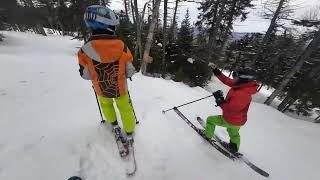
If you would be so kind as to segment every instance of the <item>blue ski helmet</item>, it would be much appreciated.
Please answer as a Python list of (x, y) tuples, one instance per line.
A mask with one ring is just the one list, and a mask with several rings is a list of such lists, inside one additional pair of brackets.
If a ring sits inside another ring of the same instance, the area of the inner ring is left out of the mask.
[(107, 7), (99, 5), (94, 5), (87, 7), (87, 8), (84, 15), (84, 20), (87, 27), (88, 28), (94, 30), (100, 29), (101, 30), (109, 30), (107, 31), (115, 32), (116, 26), (119, 25), (119, 19), (117, 15), (110, 9)]

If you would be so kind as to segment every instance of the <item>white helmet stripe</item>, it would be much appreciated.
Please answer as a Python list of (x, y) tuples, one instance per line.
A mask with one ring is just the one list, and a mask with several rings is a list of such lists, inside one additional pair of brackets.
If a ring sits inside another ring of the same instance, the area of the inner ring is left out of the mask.
[(111, 19), (115, 20), (113, 21), (118, 21), (118, 16), (113, 12), (114, 13), (110, 13)]
[(112, 26), (116, 26), (120, 23), (119, 22), (118, 20), (113, 20), (103, 17), (102, 17), (98, 15), (97, 16), (96, 21), (100, 22), (101, 23), (107, 24)]
[(240, 75), (239, 78), (251, 79), (255, 79), (255, 76), (247, 75)]

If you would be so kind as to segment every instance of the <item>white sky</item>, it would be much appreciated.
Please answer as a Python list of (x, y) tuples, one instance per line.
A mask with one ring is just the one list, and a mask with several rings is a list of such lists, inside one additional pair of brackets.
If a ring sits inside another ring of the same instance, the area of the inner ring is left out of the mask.
[[(270, 20), (264, 19), (262, 17), (263, 12), (262, 3), (267, 0), (254, 0), (252, 3), (256, 5), (255, 8), (250, 10), (250, 14), (248, 15), (248, 19), (244, 22), (237, 21), (234, 25), (234, 31), (239, 32), (265, 32), (269, 26)], [(291, 0), (293, 5), (298, 5), (295, 14), (296, 17), (300, 17), (307, 10), (311, 8), (316, 6), (320, 6), (320, 0)], [(184, 16), (187, 9), (189, 9), (190, 13), (191, 21), (196, 23), (199, 12), (197, 8), (199, 6), (197, 3), (183, 2), (181, 9), (180, 7), (178, 18), (180, 23)], [(123, 0), (113, 0), (111, 4), (111, 8), (116, 9), (124, 9), (123, 5), (122, 4)], [(144, 4), (148, 0), (138, 0), (139, 8), (142, 9)], [(172, 2), (169, 6), (172, 7), (174, 6), (173, 0), (169, 1)], [(173, 9), (170, 9), (169, 12), (172, 17), (173, 11)]]

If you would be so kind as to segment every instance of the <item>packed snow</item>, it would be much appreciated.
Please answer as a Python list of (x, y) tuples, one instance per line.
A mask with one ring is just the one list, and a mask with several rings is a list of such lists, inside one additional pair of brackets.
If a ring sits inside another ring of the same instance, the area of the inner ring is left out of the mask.
[[(79, 75), (76, 53), (82, 42), (71, 40), (71, 37), (51, 36), (45, 37), (27, 33), (3, 32), (6, 37), (0, 46), (0, 180), (65, 180), (72, 176), (77, 175), (86, 180), (97, 180), (148, 179), (193, 180), (197, 179), (206, 180), (216, 179), (221, 180), (235, 179), (240, 180), (253, 180), (266, 179), (242, 163), (231, 161), (209, 145), (188, 126), (172, 111), (162, 114), (163, 110), (209, 95), (212, 91), (221, 89), (226, 93), (228, 88), (221, 84), (216, 78), (212, 78), (212, 82), (204, 89), (199, 87), (191, 88), (181, 83), (163, 79), (147, 77), (137, 74), (133, 77), (133, 81), (129, 83), (129, 88), (136, 114), (140, 124), (136, 126), (135, 141), (136, 156), (138, 169), (134, 177), (126, 177), (124, 165), (119, 156), (111, 131), (111, 127), (105, 124), (101, 126), (98, 106), (90, 82), (82, 80)], [(320, 173), (316, 170), (319, 164), (318, 152), (320, 147), (318, 138), (320, 137), (319, 124), (314, 124), (289, 117), (272, 108), (261, 103), (264, 95), (257, 93), (249, 111), (247, 124), (241, 129), (242, 143), (239, 151), (258, 166), (270, 173), (269, 179), (278, 180), (288, 179), (293, 180), (316, 180), (320, 179)], [(193, 122), (200, 127), (195, 121), (196, 115), (205, 118), (209, 115), (221, 114), (221, 110), (215, 106), (214, 99), (210, 98), (179, 109)], [(216, 134), (228, 141), (227, 132), (222, 128), (217, 128)]]

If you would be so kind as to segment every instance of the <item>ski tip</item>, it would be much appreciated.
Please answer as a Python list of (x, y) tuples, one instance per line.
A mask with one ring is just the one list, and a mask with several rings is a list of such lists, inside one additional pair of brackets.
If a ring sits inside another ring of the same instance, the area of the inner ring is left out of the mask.
[(71, 177), (67, 180), (81, 180), (83, 179), (77, 176), (72, 176), (74, 177)]

